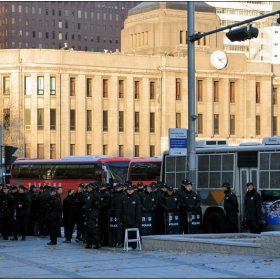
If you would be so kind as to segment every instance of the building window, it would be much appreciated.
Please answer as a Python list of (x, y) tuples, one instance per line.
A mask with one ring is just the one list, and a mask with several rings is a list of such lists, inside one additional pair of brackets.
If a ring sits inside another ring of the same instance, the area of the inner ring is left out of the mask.
[(39, 95), (43, 95), (44, 93), (44, 77), (37, 77), (37, 94)]
[(87, 110), (87, 131), (91, 131), (92, 129), (92, 110)]
[(150, 82), (150, 98), (152, 101), (155, 97), (155, 82)]
[(103, 111), (103, 131), (108, 131), (108, 111)]
[(25, 77), (25, 94), (27, 95), (31, 95), (31, 77)]
[(258, 114), (256, 117), (256, 135), (260, 135), (260, 117)]
[(50, 130), (56, 130), (56, 109), (50, 109)]
[(92, 153), (92, 145), (91, 144), (87, 144), (87, 155), (91, 155)]
[(256, 103), (260, 103), (260, 83), (258, 82), (256, 82)]
[(140, 85), (139, 81), (135, 81), (134, 84), (134, 89), (135, 99), (139, 99), (140, 95), (139, 83)]
[(37, 129), (39, 130), (43, 130), (44, 128), (44, 109), (37, 109)]
[(70, 144), (70, 155), (75, 155), (75, 144)]
[(75, 122), (76, 124), (75, 119), (76, 121), (75, 115), (75, 111), (74, 109), (70, 109), (70, 130), (73, 131), (75, 130)]
[(124, 81), (123, 80), (119, 80), (119, 98), (123, 98), (124, 96)]
[(124, 112), (123, 111), (119, 111), (119, 132), (123, 132), (124, 130)]
[(198, 129), (197, 127), (197, 132), (198, 134), (202, 134), (203, 132), (203, 116), (202, 114), (198, 114), (197, 125)]
[(176, 100), (180, 100), (181, 98), (180, 79), (177, 78), (176, 81)]
[(31, 109), (25, 109), (24, 112), (24, 120), (25, 130), (30, 130), (31, 128)]
[(181, 128), (181, 113), (176, 113), (176, 128)]
[(40, 159), (44, 159), (44, 144), (37, 144), (37, 158)]
[(198, 80), (197, 83), (197, 101), (203, 101), (203, 82), (202, 80)]
[(103, 97), (108, 97), (108, 79), (103, 79)]
[(153, 132), (151, 133), (155, 132), (155, 114), (156, 113), (152, 112), (150, 114), (150, 132)]
[(75, 78), (70, 78), (70, 96), (75, 96)]
[(124, 146), (123, 145), (119, 145), (119, 157), (123, 157), (124, 155)]
[(139, 112), (135, 112), (135, 132), (139, 132), (140, 130), (140, 123)]
[(108, 155), (108, 145), (103, 145), (103, 155)]
[(277, 132), (277, 116), (273, 116), (273, 136), (277, 136), (278, 135)]
[(230, 82), (230, 103), (235, 103), (235, 82)]
[(218, 81), (214, 81), (214, 102), (218, 102), (219, 100), (219, 82)]
[(10, 109), (8, 108), (6, 109), (4, 109), (3, 112), (3, 128), (7, 130), (10, 128)]
[(50, 95), (55, 95), (56, 93), (56, 78), (54, 77), (50, 77)]
[(277, 88), (273, 88), (273, 104), (276, 105), (277, 103)]
[(10, 95), (10, 77), (4, 77), (3, 80), (3, 93), (6, 95)]
[(214, 134), (219, 134), (219, 114), (214, 114)]
[(50, 159), (56, 159), (56, 144), (50, 144)]
[(139, 145), (135, 145), (134, 150), (134, 155), (135, 157), (139, 157)]
[(87, 97), (92, 97), (92, 79), (91, 78), (87, 78), (86, 91), (87, 89)]
[(235, 115), (230, 115), (230, 135), (235, 135)]
[(154, 157), (155, 155), (155, 146), (151, 145), (150, 148), (150, 157)]
[(24, 153), (26, 158), (31, 158), (31, 144), (29, 143), (27, 144), (25, 144), (24, 149)]

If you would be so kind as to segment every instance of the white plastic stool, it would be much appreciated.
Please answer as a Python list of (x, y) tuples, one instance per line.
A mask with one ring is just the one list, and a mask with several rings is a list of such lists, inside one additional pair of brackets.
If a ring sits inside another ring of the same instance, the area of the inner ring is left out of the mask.
[[(135, 249), (140, 250), (142, 250), (141, 242), (140, 238), (139, 229), (137, 228), (127, 228), (125, 231), (124, 248), (123, 250), (126, 251), (130, 250), (129, 249), (129, 242), (137, 242), (137, 248)], [(136, 239), (128, 239), (128, 232), (130, 231), (135, 231), (136, 233)]]

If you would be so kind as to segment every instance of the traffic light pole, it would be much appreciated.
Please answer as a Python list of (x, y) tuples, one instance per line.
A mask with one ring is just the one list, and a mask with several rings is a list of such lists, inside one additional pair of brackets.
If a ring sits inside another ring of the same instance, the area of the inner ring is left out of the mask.
[[(195, 13), (194, 2), (190, 0), (187, 4), (187, 16), (188, 18), (187, 22), (188, 26), (187, 30), (189, 35), (187, 39), (188, 47), (188, 162), (186, 162), (186, 166), (188, 166), (188, 175), (189, 179), (193, 184), (193, 190), (196, 191), (197, 187), (196, 176), (195, 137), (195, 121), (197, 117), (195, 114), (195, 57), (194, 42), (200, 39), (205, 36), (238, 26), (257, 20), (274, 15), (278, 13), (280, 17), (280, 10), (256, 17), (246, 20), (238, 22), (234, 24), (230, 25), (206, 32), (202, 33), (198, 33), (194, 34), (195, 27), (194, 29), (195, 18), (194, 15)], [(280, 23), (280, 18), (278, 18), (276, 22)]]
[[(213, 30), (202, 33), (195, 33), (197, 34), (190, 33), (189, 28), (188, 30), (189, 34), (193, 34), (194, 35), (190, 35), (188, 39), (189, 42), (193, 42), (198, 40), (205, 36), (213, 34), (227, 29), (232, 29), (230, 28), (238, 26), (255, 21), (264, 18), (269, 17), (276, 14), (279, 14), (279, 18), (280, 16), (280, 10), (278, 10), (276, 11), (252, 18), (229, 25)], [(190, 14), (189, 13), (189, 5), (188, 8), (188, 18)], [(276, 21), (279, 23), (278, 21), (280, 21), (280, 18)]]

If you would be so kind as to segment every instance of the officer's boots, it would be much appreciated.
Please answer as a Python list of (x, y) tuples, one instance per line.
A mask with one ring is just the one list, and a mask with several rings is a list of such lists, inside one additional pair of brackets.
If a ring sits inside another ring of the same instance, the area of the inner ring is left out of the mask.
[(18, 238), (17, 235), (14, 235), (10, 240), (14, 241), (19, 239)]
[(87, 249), (92, 249), (92, 244), (89, 244), (89, 243), (84, 247)]
[(101, 246), (100, 241), (95, 241), (95, 245), (94, 249), (99, 249)]

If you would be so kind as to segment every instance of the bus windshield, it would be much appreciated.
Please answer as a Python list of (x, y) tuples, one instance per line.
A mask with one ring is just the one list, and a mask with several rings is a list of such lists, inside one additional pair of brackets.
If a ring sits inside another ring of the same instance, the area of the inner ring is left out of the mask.
[(119, 182), (120, 183), (125, 183), (126, 176), (128, 167), (129, 166), (129, 162), (107, 162), (103, 165), (106, 166), (108, 173), (109, 171), (110, 176), (113, 180), (113, 183)]

